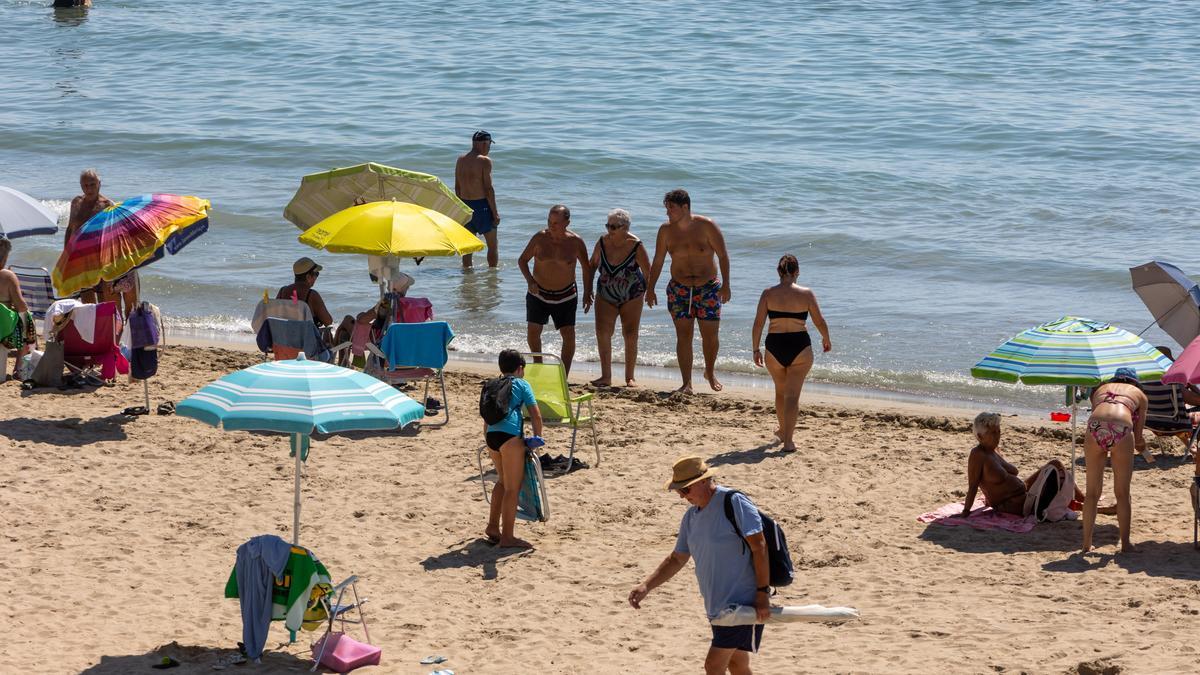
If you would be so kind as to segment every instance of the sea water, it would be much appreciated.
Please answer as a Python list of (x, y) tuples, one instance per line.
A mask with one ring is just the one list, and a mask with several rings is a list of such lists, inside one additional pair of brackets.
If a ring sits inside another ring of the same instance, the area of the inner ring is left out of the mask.
[[(297, 243), (298, 230), (280, 215), (304, 174), (371, 160), (452, 179), (454, 162), (477, 128), (492, 132), (502, 267), (463, 274), (456, 258), (404, 266), (456, 333), (455, 350), (480, 355), (524, 345), (524, 282), (514, 261), (553, 203), (570, 205), (573, 229), (593, 246), (612, 207), (631, 210), (634, 232), (652, 248), (666, 190), (682, 186), (692, 194), (693, 209), (721, 225), (730, 251), (732, 301), (722, 312), (720, 369), (751, 372), (750, 328), (760, 290), (776, 281), (775, 264), (784, 252), (800, 258), (800, 283), (814, 288), (832, 333), (833, 352), (817, 355), (813, 381), (1006, 404), (1050, 405), (1058, 391), (973, 381), (968, 369), (1003, 340), (1025, 328), (1071, 313), (1141, 331), (1153, 320), (1129, 285), (1128, 268), (1157, 258), (1200, 273), (1195, 237), (1200, 216), (1200, 48), (1200, 5), (1188, 2), (756, 2), (327, 2), (291, 4), (96, 0), (92, 10), (52, 10), (43, 2), (0, 0), (0, 183), (26, 191), (64, 214), (82, 168), (99, 169), (105, 194), (117, 200), (146, 192), (193, 194), (212, 200), (211, 231), (182, 252), (142, 271), (143, 295), (162, 307), (175, 327), (232, 336), (247, 332), (254, 302), (290, 281), (292, 260), (309, 254), (325, 267), (317, 286), (336, 316), (368, 308), (376, 296), (363, 257), (319, 252)], [(664, 306), (643, 313), (639, 362), (673, 366), (674, 334)], [(19, 239), (13, 261), (53, 266), (62, 235)], [(578, 359), (596, 360), (591, 314), (580, 314)], [(1154, 327), (1145, 337), (1178, 347)]]

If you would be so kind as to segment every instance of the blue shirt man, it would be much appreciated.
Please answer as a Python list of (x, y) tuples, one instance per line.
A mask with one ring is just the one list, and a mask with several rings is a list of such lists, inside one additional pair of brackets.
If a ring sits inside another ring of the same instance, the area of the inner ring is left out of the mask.
[(742, 494), (733, 494), (731, 503), (735, 519), (749, 546), (749, 554), (744, 550), (742, 541), (724, 513), (724, 505), (729, 489), (715, 485), (715, 471), (700, 456), (680, 458), (674, 465), (672, 480), (666, 488), (676, 492), (691, 505), (683, 517), (674, 549), (647, 578), (630, 592), (628, 600), (636, 610), (649, 592), (675, 575), (691, 558), (695, 558), (697, 579), (710, 621), (729, 604), (754, 606), (759, 623), (751, 626), (711, 626), (713, 638), (705, 661), (706, 673), (749, 673), (751, 652), (756, 652), (762, 636), (763, 624), (769, 614), (769, 568), (761, 518), (756, 507)]

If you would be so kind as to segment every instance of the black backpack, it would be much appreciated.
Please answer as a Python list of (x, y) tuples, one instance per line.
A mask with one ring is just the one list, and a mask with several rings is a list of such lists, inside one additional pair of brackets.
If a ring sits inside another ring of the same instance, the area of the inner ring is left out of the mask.
[(511, 404), (511, 396), (513, 376), (505, 375), (501, 377), (485, 381), (482, 386), (479, 405), (480, 414), (484, 421), (489, 425), (498, 423), (507, 417), (512, 411)]
[[(768, 557), (769, 577), (769, 585), (775, 587), (783, 587), (791, 584), (794, 577), (794, 569), (783, 530), (773, 519), (759, 509), (758, 511), (762, 521)], [(724, 511), (727, 518), (742, 541), (744, 551), (748, 549), (748, 544), (745, 537), (740, 530), (736, 522), (732, 502), (733, 494), (745, 494), (737, 490), (731, 490), (725, 494)]]

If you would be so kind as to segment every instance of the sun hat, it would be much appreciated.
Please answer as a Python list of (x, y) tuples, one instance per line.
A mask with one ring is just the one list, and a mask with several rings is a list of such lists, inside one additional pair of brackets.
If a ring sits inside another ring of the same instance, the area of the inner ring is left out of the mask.
[(1121, 367), (1116, 370), (1110, 381), (1113, 382), (1126, 382), (1131, 384), (1140, 385), (1140, 381), (1135, 369), (1130, 367)]
[(713, 476), (717, 473), (715, 469), (711, 467), (700, 456), (687, 456), (679, 459), (674, 463), (673, 468), (672, 480), (666, 484), (666, 490), (678, 490)]
[(302, 257), (293, 264), (293, 269), (294, 275), (298, 276), (310, 273), (311, 272), (318, 272), (324, 269), (309, 257)]

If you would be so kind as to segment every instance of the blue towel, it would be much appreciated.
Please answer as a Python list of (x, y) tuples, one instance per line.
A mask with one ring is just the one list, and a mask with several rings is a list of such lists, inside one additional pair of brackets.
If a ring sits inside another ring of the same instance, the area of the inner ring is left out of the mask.
[[(330, 351), (322, 339), (317, 325), (310, 321), (277, 319), (272, 317), (268, 319), (264, 325), (268, 327), (270, 337), (269, 344), (289, 347), (303, 351), (308, 359), (327, 362), (331, 361), (332, 356)], [(259, 345), (263, 344), (260, 338)]]
[(235, 568), (243, 626), (243, 641), (247, 658), (254, 660), (260, 658), (266, 641), (273, 610), (272, 601), (272, 589), (275, 579), (283, 579), (283, 573), (290, 556), (290, 545), (276, 535), (259, 535), (238, 547)]
[(389, 368), (393, 370), (399, 367), (416, 367), (440, 369), (444, 367), (448, 359), (447, 347), (454, 335), (448, 323), (441, 321), (416, 323), (393, 323), (387, 330), (380, 345), (389, 363)]

